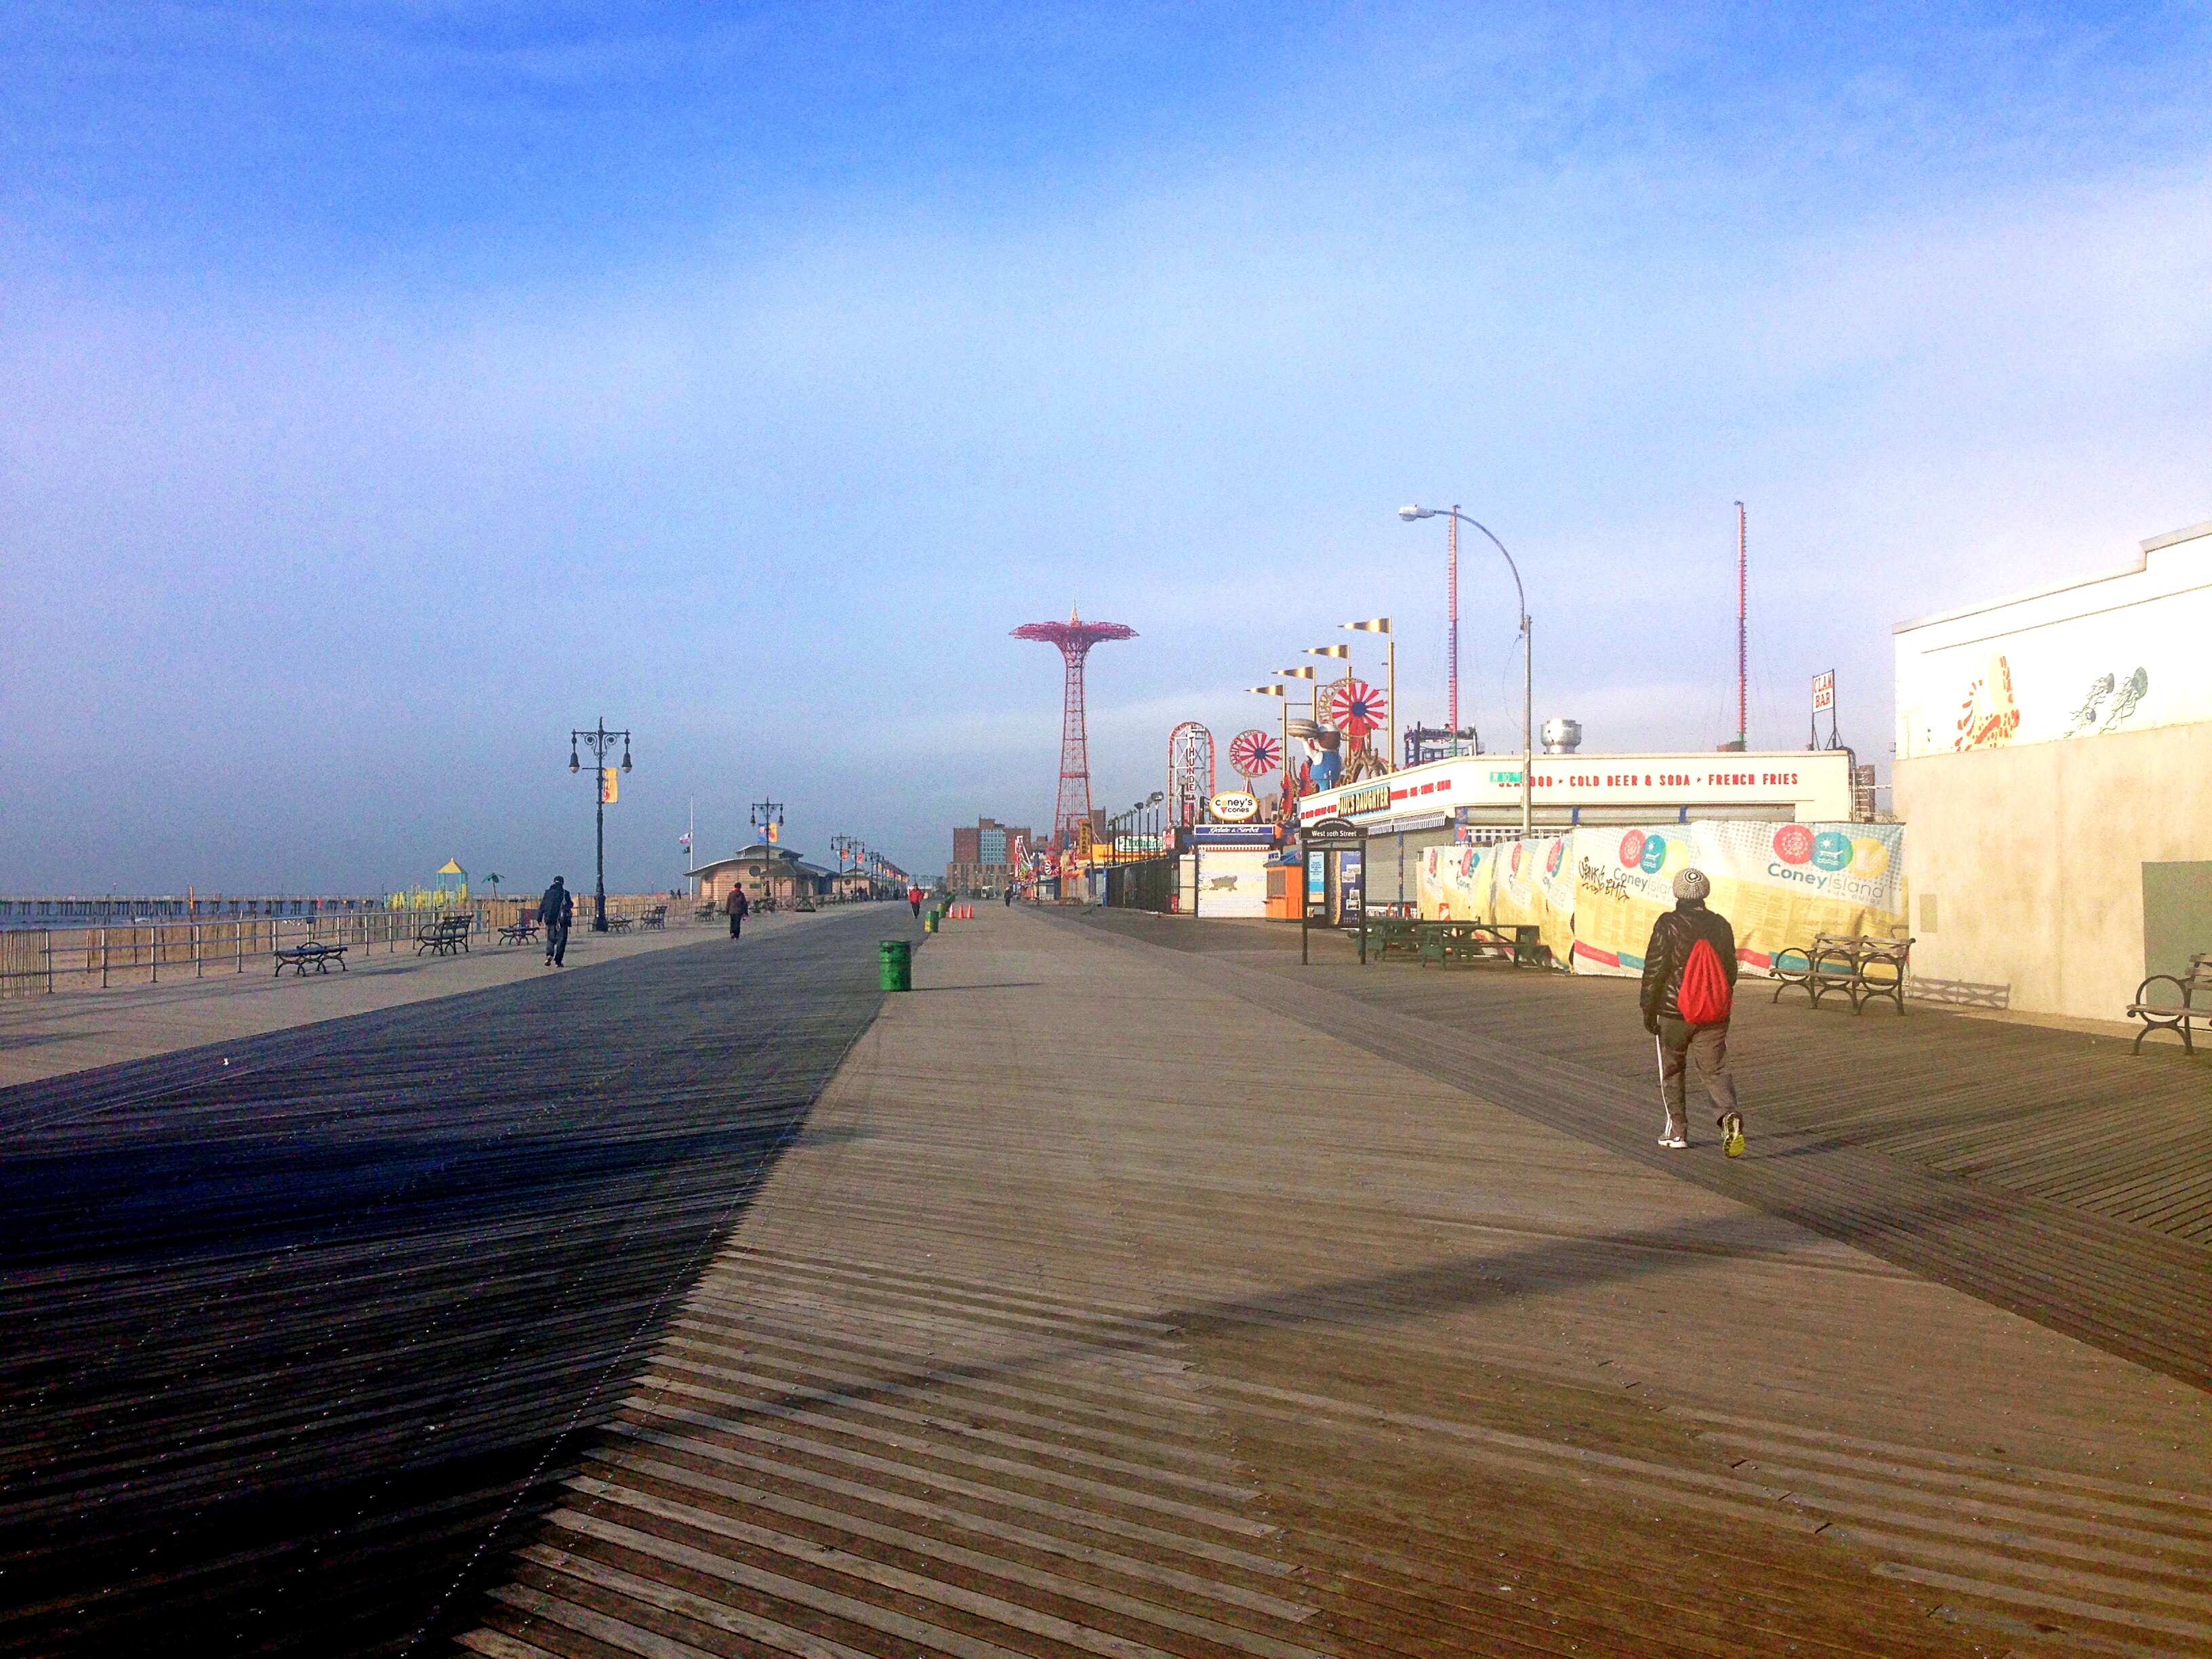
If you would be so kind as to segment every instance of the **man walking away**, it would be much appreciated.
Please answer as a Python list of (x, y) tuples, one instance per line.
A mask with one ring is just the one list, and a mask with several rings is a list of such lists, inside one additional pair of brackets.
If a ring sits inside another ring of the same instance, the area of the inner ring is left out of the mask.
[(921, 914), (922, 901), (925, 896), (922, 890), (916, 884), (909, 888), (908, 896), (914, 916), (918, 918)]
[(750, 912), (750, 902), (740, 885), (733, 884), (726, 900), (725, 908), (729, 920), (730, 935), (733, 941), (740, 938), (742, 921)]
[(538, 915), (545, 933), (546, 967), (554, 968), (564, 966), (565, 951), (574, 913), (574, 898), (565, 887), (565, 877), (556, 876), (542, 896)]
[(1008, 884), (1004, 889), (1002, 896), (1004, 907), (1011, 908), (1013, 895), (1013, 890), (1012, 884)]
[(1743, 1141), (1737, 1091), (1728, 1062), (1727, 1040), (1737, 966), (1733, 929), (1727, 919), (1705, 906), (1711, 881), (1695, 867), (1682, 870), (1673, 884), (1676, 908), (1656, 919), (1645, 951), (1640, 1001), (1645, 1028), (1656, 1037), (1666, 1124), (1659, 1145), (1677, 1149), (1688, 1146), (1686, 1109), (1686, 1064), (1694, 1058), (1701, 1080), (1717, 1112), (1729, 1156), (1741, 1155)]

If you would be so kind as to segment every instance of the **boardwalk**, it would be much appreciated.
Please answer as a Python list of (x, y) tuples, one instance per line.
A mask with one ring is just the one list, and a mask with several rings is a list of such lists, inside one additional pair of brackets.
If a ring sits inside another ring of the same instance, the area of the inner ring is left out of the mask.
[(907, 925), (888, 909), (811, 920), (733, 948), (726, 939), (88, 1073), (1, 1091), (0, 1246), (7, 1260), (0, 1539), (6, 1571), (0, 1648), (10, 1651), (174, 1652), (195, 1638), (240, 1651), (397, 1652), (471, 1595), (468, 1568), (497, 1562), (501, 1525), (520, 1525), (569, 1465), (574, 1430), (606, 1415), (719, 1237), (803, 1125), (809, 1104), (876, 1010), (874, 938)]
[[(0, 998), (0, 1087), (447, 996), (537, 976), (542, 970), (542, 951), (535, 945), (506, 945), (493, 933), (477, 936), (466, 953), (442, 957), (419, 953), (408, 945), (353, 951), (343, 972), (275, 975), (267, 957), (254, 957), (248, 971), (49, 995)], [(580, 927), (570, 942), (568, 960), (571, 969), (697, 941), (708, 930), (677, 921), (663, 931), (595, 935)], [(793, 919), (766, 918), (771, 929)]]
[[(1764, 1121), (1751, 1159), (1645, 1155), (1656, 1113), (1595, 1047), (1571, 1061), (1389, 1006), (1385, 989), (1292, 984), (1246, 936), (1209, 952), (1163, 950), (1066, 921), (981, 909), (921, 953), (915, 996), (891, 1000), (781, 1160), (462, 1641), (495, 1659), (623, 1655), (1238, 1656), (2184, 1654), (2212, 1644), (2212, 1399), (2186, 1375), (2212, 1258), (2187, 1231), (2011, 1189), (1991, 1197), (1928, 1162)], [(2083, 1295), (2028, 1317), (2005, 1304), (2072, 1281), (2049, 1266), (2008, 1279), (1978, 1236), (2028, 1215), (2148, 1267), (2138, 1310), (2118, 1329)], [(1533, 976), (1440, 991), (1407, 969), (1394, 994), (1477, 999), (1553, 990)], [(1877, 1181), (1914, 1204), (1900, 1229), (1834, 1194)], [(1826, 1098), (1851, 1083), (1830, 1057)]]

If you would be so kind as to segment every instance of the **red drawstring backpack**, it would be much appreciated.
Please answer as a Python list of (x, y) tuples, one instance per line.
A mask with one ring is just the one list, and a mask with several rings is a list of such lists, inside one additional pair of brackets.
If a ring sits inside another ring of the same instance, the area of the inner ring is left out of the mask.
[(1732, 992), (1723, 965), (1711, 941), (1701, 937), (1694, 942), (1683, 970), (1676, 1000), (1681, 1018), (1692, 1025), (1709, 1025), (1727, 1023), (1732, 1012)]

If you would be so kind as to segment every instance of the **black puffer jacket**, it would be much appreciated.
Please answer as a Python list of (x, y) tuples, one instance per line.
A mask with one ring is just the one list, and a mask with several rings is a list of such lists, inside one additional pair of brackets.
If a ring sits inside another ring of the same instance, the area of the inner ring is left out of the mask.
[(1701, 937), (1711, 942), (1732, 990), (1735, 983), (1738, 966), (1732, 927), (1725, 917), (1708, 908), (1703, 900), (1683, 899), (1656, 921), (1646, 948), (1641, 988), (1642, 1014), (1648, 1028), (1659, 1018), (1680, 1018), (1678, 1000), (1682, 975), (1695, 941)]
[(550, 927), (565, 924), (573, 914), (573, 899), (562, 883), (557, 880), (546, 890), (541, 899), (538, 913), (540, 922)]

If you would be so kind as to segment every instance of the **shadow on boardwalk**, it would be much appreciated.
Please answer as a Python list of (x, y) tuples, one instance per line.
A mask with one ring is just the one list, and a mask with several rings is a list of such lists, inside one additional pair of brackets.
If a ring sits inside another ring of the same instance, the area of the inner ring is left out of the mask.
[(148, 1651), (196, 1642), (242, 1651), (398, 1652), (467, 1601), (455, 1593), (506, 1524), (532, 1511), (567, 1470), (569, 1431), (604, 1416), (710, 1250), (804, 1121), (813, 1098), (876, 1011), (872, 933), (839, 917), (734, 951), (722, 941), (0, 1092), (11, 1156), (0, 1178), (0, 1243), (8, 1267), (0, 1532), (9, 1588), (0, 1650)]

